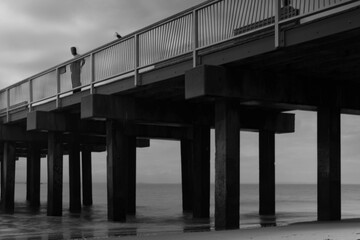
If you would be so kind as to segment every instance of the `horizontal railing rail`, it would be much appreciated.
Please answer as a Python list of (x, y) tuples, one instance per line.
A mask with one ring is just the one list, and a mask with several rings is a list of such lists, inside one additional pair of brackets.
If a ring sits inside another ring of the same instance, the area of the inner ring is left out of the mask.
[(249, 34), (266, 29), (274, 29), (275, 37), (274, 45), (281, 48), (281, 41), (280, 37), (281, 25), (287, 22), (333, 10), (360, 1), (356, 0), (227, 0), (210, 0), (151, 25), (126, 36), (119, 40), (115, 40), (86, 53), (12, 85), (0, 91), (0, 115), (9, 117), (9, 112), (27, 107), (30, 112), (33, 106), (48, 101), (55, 101), (58, 108), (62, 97), (88, 88), (92, 94), (96, 86), (106, 81), (126, 75), (133, 76), (135, 80), (134, 85), (141, 85), (139, 74), (148, 69), (156, 68), (156, 65), (189, 54), (195, 67), (198, 62), (198, 51)]

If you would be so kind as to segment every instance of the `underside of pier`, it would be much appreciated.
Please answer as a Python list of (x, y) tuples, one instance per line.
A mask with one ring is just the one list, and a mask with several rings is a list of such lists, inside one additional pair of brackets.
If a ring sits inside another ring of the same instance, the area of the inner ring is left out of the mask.
[[(340, 113), (360, 114), (360, 67), (360, 10), (356, 9), (345, 13), (287, 28), (282, 33), (283, 42), (281, 48), (274, 48), (274, 32), (265, 31), (254, 36), (240, 38), (198, 51), (198, 66), (193, 67), (193, 61), (186, 55), (167, 64), (163, 63), (139, 75), (140, 83), (136, 85), (134, 76), (111, 82), (97, 87), (95, 93), (87, 89), (71, 95), (62, 97), (58, 102), (51, 101), (28, 108), (20, 108), (1, 118), (0, 133), (2, 164), (1, 176), (2, 180), (1, 196), (3, 209), (11, 213), (14, 209), (14, 191), (15, 165), (17, 157), (26, 157), (28, 165), (28, 191), (27, 200), (35, 207), (40, 205), (40, 158), (47, 156), (48, 166), (48, 202), (47, 215), (58, 216), (62, 214), (62, 200), (63, 154), (69, 154), (70, 197), (70, 212), (80, 212), (82, 205), (91, 205), (91, 152), (107, 152), (108, 219), (115, 221), (126, 221), (126, 216), (136, 214), (136, 147), (150, 147), (149, 139), (170, 139), (181, 141), (181, 161), (183, 196), (183, 211), (192, 212), (194, 218), (208, 218), (210, 205), (210, 129), (215, 129), (215, 227), (220, 228), (239, 228), (239, 195), (240, 131), (253, 131), (259, 133), (260, 197), (259, 215), (275, 215), (275, 135), (295, 132), (295, 117), (291, 110), (303, 110), (318, 111), (318, 220), (337, 220), (341, 218), (340, 177)], [(81, 203), (81, 174), (83, 186), (83, 202)]]

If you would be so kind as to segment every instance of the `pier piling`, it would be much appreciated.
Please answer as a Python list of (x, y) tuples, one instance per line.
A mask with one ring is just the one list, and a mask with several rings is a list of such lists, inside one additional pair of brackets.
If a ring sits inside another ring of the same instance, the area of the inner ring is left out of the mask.
[(63, 151), (61, 139), (61, 133), (59, 132), (49, 131), (48, 134), (48, 185), (47, 216), (62, 216), (62, 208), (63, 186)]
[(318, 197), (318, 221), (335, 220), (341, 220), (341, 188), (340, 149), (340, 113), (339, 108), (332, 106), (320, 106), (318, 109)]
[(195, 218), (209, 218), (210, 204), (210, 127), (205, 125), (195, 125), (194, 128), (193, 153), (193, 165), (192, 163), (193, 171), (193, 200), (192, 204), (193, 216)]
[(239, 228), (239, 209), (240, 199), (239, 195), (240, 185), (240, 168), (239, 164), (240, 156), (240, 137), (239, 114), (236, 108), (231, 102), (224, 100), (217, 100), (215, 108), (215, 145), (216, 149), (215, 166), (215, 227), (219, 229), (226, 228)]
[(90, 206), (93, 204), (92, 191), (92, 164), (91, 151), (86, 149), (83, 149), (81, 153), (82, 167), (82, 181), (83, 205), (86, 206)]
[(4, 145), (3, 169), (4, 178), (4, 183), (3, 185), (4, 189), (2, 199), (2, 206), (3, 210), (7, 213), (13, 213), (14, 211), (14, 202), (15, 180), (15, 163), (16, 159), (15, 152), (15, 143), (11, 142), (5, 142)]
[(260, 130), (259, 133), (259, 215), (275, 215), (275, 136), (274, 132), (269, 131), (265, 130)]
[(180, 141), (181, 155), (181, 166), (182, 188), (182, 204), (183, 212), (192, 212), (192, 188), (193, 182), (192, 178), (192, 173), (193, 151), (193, 145), (192, 140), (187, 139), (183, 139)]
[(30, 143), (28, 145), (27, 172), (27, 199), (29, 202), (30, 206), (35, 208), (40, 206), (40, 179), (41, 169), (40, 171), (41, 165), (41, 152), (40, 147), (38, 143)]
[(123, 121), (117, 120), (107, 120), (107, 170), (108, 208), (108, 218), (109, 220), (125, 222), (126, 220), (128, 200), (128, 183), (129, 149), (129, 142), (124, 132), (127, 124)]
[(136, 137), (131, 136), (127, 136), (126, 140), (128, 141), (128, 145), (127, 149), (128, 155), (128, 191), (127, 214), (130, 215), (135, 215), (136, 213), (136, 161)]
[(72, 135), (72, 140), (69, 144), (69, 188), (70, 212), (74, 213), (78, 213), (81, 212), (81, 182), (80, 159), (80, 142), (79, 135), (75, 133), (73, 134)]

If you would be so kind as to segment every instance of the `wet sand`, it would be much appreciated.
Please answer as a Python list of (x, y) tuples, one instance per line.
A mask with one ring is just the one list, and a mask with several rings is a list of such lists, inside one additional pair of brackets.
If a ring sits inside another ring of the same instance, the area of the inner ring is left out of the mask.
[(106, 238), (109, 240), (116, 240), (120, 239), (125, 240), (133, 240), (137, 239), (148, 240), (162, 239), (183, 240), (199, 239), (210, 240), (240, 240), (278, 240), (282, 239), (297, 240), (360, 240), (360, 219), (355, 219), (353, 220), (347, 220), (331, 222), (316, 222), (293, 224), (288, 226), (278, 227), (270, 227), (251, 229), (232, 230), (204, 232), (184, 233), (170, 233), (153, 235), (137, 236), (130, 236), (119, 238)]
[[(191, 213), (183, 213), (181, 207), (181, 185), (138, 185), (138, 191), (137, 212), (136, 216), (128, 216), (127, 223), (112, 222), (107, 219), (106, 190), (105, 184), (94, 184), (94, 205), (90, 207), (84, 207), (81, 214), (71, 214), (68, 209), (68, 189), (65, 188), (63, 211), (63, 217), (49, 217), (46, 213), (46, 185), (42, 185), (43, 201), (39, 210), (31, 210), (24, 201), (26, 189), (26, 184), (17, 184), (15, 214), (0, 213), (0, 239), (24, 240), (73, 239), (120, 239), (182, 239), (268, 239), (319, 239), (323, 240), (334, 239), (351, 239), (360, 240), (360, 220), (347, 220), (337, 223), (308, 223), (316, 220), (316, 186), (278, 185), (279, 196), (276, 216), (264, 218), (258, 215), (258, 188), (253, 185), (242, 185), (242, 195), (240, 222), (241, 231), (214, 231), (214, 205), (212, 201), (210, 219), (193, 219)], [(354, 219), (360, 216), (358, 209), (358, 191), (360, 186), (344, 186), (344, 201), (342, 215), (343, 219), (350, 218)], [(304, 222), (300, 224), (291, 224), (296, 222)]]

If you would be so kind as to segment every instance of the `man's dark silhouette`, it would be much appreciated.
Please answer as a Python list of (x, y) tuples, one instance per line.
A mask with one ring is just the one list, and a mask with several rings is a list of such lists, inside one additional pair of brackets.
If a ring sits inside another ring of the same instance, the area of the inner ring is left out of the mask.
[[(80, 79), (81, 73), (81, 69), (85, 63), (85, 61), (84, 59), (80, 59), (80, 60), (75, 61), (70, 64), (72, 86), (72, 88), (80, 87), (81, 85), (81, 77)], [(74, 57), (77, 57), (78, 55), (76, 47), (71, 47), (71, 52)], [(80, 92), (81, 90), (80, 88), (74, 90), (73, 93)]]

